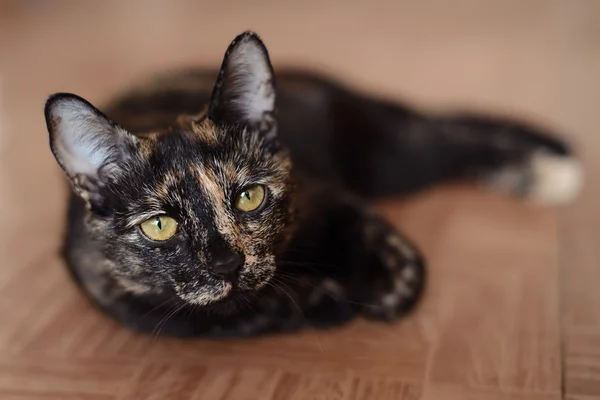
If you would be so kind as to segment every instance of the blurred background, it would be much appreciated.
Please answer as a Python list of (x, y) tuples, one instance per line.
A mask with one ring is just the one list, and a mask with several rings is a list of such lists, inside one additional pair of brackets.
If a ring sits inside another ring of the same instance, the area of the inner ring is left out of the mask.
[[(600, 243), (599, 184), (595, 177), (600, 170), (600, 2), (593, 0), (550, 0), (300, 1), (62, 1), (0, 0), (0, 353), (0, 399), (215, 399), (326, 399), (600, 399)], [(359, 322), (336, 332), (300, 334), (241, 343), (182, 342), (136, 336), (99, 315), (71, 284), (58, 255), (67, 196), (63, 178), (49, 150), (42, 109), (47, 96), (56, 91), (74, 92), (98, 104), (136, 80), (164, 70), (193, 65), (219, 65), (228, 43), (246, 28), (258, 32), (267, 44), (275, 70), (289, 65), (304, 66), (332, 74), (353, 87), (429, 109), (471, 109), (514, 115), (552, 128), (575, 145), (586, 165), (587, 187), (575, 204), (559, 210), (525, 205), (500, 196), (460, 187), (438, 188), (408, 199), (381, 204), (379, 209), (419, 244), (430, 262), (430, 286), (424, 302), (414, 315), (390, 327)]]

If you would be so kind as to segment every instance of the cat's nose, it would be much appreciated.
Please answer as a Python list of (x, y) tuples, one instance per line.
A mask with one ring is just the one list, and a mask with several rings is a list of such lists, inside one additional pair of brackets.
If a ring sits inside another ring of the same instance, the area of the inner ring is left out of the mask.
[(244, 260), (242, 256), (236, 253), (231, 253), (227, 254), (214, 257), (209, 264), (209, 267), (212, 274), (218, 277), (226, 279), (234, 279), (242, 266), (244, 262)]

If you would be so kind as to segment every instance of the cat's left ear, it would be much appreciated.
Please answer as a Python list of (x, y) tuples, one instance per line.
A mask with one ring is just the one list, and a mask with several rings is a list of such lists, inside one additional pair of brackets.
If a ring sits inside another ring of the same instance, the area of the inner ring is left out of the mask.
[(275, 101), (275, 86), (273, 70), (266, 47), (258, 36), (252, 32), (244, 32), (235, 38), (226, 51), (217, 82), (213, 90), (209, 114), (209, 118), (218, 124), (237, 125), (242, 125), (260, 129), (268, 138), (276, 135), (276, 122), (274, 117)]

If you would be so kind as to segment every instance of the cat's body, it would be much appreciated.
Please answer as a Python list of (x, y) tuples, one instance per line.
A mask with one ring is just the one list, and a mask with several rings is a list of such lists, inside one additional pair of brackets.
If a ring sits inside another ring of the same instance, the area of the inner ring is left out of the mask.
[[(355, 93), (325, 78), (298, 71), (281, 72), (273, 78), (264, 47), (255, 35), (247, 34), (238, 37), (227, 52), (221, 71), (188, 70), (157, 78), (121, 95), (103, 110), (113, 123), (80, 98), (60, 94), (50, 99), (46, 111), (53, 153), (74, 184), (64, 254), (71, 271), (97, 305), (117, 319), (140, 330), (184, 336), (244, 336), (297, 329), (306, 326), (324, 327), (340, 324), (360, 315), (390, 320), (410, 310), (422, 294), (424, 283), (424, 262), (418, 250), (386, 222), (370, 210), (369, 201), (391, 195), (406, 194), (443, 181), (466, 179), (539, 201), (559, 204), (570, 199), (579, 190), (580, 172), (566, 145), (523, 124), (474, 116), (428, 116), (402, 106)], [(138, 226), (153, 215), (170, 215), (178, 222), (178, 234), (161, 243), (146, 239)], [(261, 205), (245, 214), (235, 210), (236, 192), (257, 184), (266, 188)], [(235, 275), (215, 277), (215, 269), (235, 264)], [(231, 263), (232, 254), (243, 261)], [(219, 257), (228, 263), (214, 264)]]

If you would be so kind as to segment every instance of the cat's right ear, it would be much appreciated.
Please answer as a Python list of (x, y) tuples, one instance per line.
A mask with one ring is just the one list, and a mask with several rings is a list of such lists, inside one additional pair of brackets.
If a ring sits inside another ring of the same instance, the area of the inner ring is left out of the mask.
[(137, 140), (134, 136), (118, 126), (86, 100), (73, 94), (65, 93), (58, 93), (51, 96), (47, 101), (45, 107), (45, 117), (50, 139), (50, 147), (58, 163), (73, 183), (76, 190), (85, 197), (95, 197), (99, 190), (110, 177), (122, 169), (125, 162), (137, 149)]

